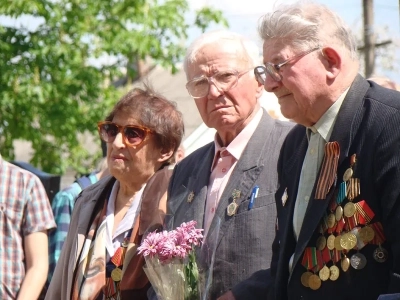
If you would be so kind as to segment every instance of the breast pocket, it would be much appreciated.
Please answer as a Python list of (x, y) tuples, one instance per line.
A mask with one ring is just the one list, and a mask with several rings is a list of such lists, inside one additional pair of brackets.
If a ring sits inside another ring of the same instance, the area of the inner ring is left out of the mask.
[(242, 213), (249, 212), (253, 210), (257, 210), (266, 206), (271, 206), (275, 207), (275, 193), (269, 192), (264, 191), (263, 193), (259, 193), (257, 197), (257, 198), (254, 199), (253, 204), (251, 209), (249, 209), (250, 201), (250, 197), (249, 197), (241, 203), (238, 209), (237, 214)]
[[(0, 213), (1, 211), (3, 221), (14, 228), (14, 230), (19, 230), (21, 227), (23, 221), (24, 211), (24, 201), (20, 200), (19, 201), (19, 197), (15, 198), (9, 198), (3, 199), (3, 200), (0, 204)], [(11, 232), (7, 231), (2, 233), (6, 235), (7, 236), (12, 233)]]

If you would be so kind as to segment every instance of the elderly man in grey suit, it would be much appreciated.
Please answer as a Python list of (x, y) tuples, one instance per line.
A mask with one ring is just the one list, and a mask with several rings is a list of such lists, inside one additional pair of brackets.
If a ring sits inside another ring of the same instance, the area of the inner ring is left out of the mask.
[(259, 62), (259, 49), (254, 43), (239, 35), (228, 31), (214, 31), (202, 35), (191, 44), (186, 55), (184, 67), (188, 81), (186, 85), (189, 94), (193, 97), (204, 123), (217, 131), (214, 141), (197, 150), (181, 161), (175, 168), (168, 192), (168, 212), (172, 217), (169, 223), (171, 228), (175, 228), (183, 222), (195, 220), (199, 228), (203, 228), (207, 240), (220, 222), (210, 299), (216, 299), (224, 293), (234, 288), (236, 284), (248, 277), (255, 271), (269, 267), (271, 258), (271, 245), (275, 234), (276, 212), (274, 200), (274, 194), (277, 188), (277, 161), (280, 149), (287, 133), (292, 127), (291, 123), (275, 120), (261, 107), (258, 100), (262, 93), (263, 86), (255, 80), (253, 69)]

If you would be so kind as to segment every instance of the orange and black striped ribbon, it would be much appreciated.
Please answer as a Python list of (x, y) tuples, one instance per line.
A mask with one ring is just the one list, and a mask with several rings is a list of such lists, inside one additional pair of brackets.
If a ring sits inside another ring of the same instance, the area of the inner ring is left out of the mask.
[(326, 196), (328, 193), (335, 180), (336, 176), (338, 163), (340, 152), (340, 148), (339, 143), (335, 142), (328, 142), (325, 146), (324, 152), (325, 152), (319, 177), (318, 181), (315, 195), (315, 199), (326, 199)]
[(360, 183), (359, 178), (352, 178), (354, 177), (350, 178), (349, 183), (347, 186), (347, 198), (351, 201), (360, 195)]
[(374, 216), (375, 215), (371, 208), (369, 207), (365, 200), (361, 200), (355, 204), (356, 210), (359, 215), (358, 217), (359, 219), (359, 223), (363, 225), (370, 223)]

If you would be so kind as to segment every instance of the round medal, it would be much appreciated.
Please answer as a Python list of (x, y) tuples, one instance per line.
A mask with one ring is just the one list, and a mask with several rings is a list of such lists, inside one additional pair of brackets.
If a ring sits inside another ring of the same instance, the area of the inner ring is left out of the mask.
[(335, 236), (334, 244), (334, 248), (339, 251), (343, 250), (343, 246), (342, 248), (340, 241), (341, 241), (341, 237), (343, 236), (337, 236), (336, 238)]
[(321, 284), (321, 280), (320, 279), (317, 275), (314, 274), (310, 276), (309, 281), (309, 286), (312, 290), (316, 290), (320, 288)]
[(328, 215), (327, 222), (328, 228), (333, 228), (335, 224), (336, 221), (335, 216), (335, 215), (331, 213), (331, 214)]
[(329, 279), (330, 275), (330, 269), (325, 265), (319, 272), (319, 278), (323, 281), (325, 281)]
[(335, 236), (332, 234), (328, 237), (327, 242), (327, 246), (329, 250), (333, 250), (335, 247), (334, 240), (335, 242)]
[(236, 213), (238, 206), (236, 203), (237, 202), (234, 202), (230, 203), (227, 207), (227, 214), (228, 216), (232, 216)]
[(353, 170), (350, 168), (348, 168), (345, 172), (343, 176), (343, 181), (347, 182), (352, 176), (353, 174)]
[(356, 208), (354, 204), (355, 203), (349, 202), (344, 206), (344, 215), (347, 217), (352, 217), (354, 214), (356, 210)]
[(122, 270), (118, 267), (114, 269), (111, 273), (111, 277), (114, 282), (118, 282), (121, 281), (122, 277)]
[(361, 228), (359, 232), (359, 236), (362, 241), (366, 243), (372, 241), (375, 235), (375, 233), (373, 229), (369, 226), (364, 226), (366, 227)]
[(320, 236), (317, 240), (316, 242), (316, 246), (318, 250), (322, 251), (326, 246), (327, 242), (325, 237), (324, 236)]
[(344, 256), (341, 260), (341, 267), (344, 272), (345, 272), (349, 269), (350, 263), (350, 262), (349, 258), (345, 256), (345, 258)]
[(310, 272), (308, 271), (304, 273), (303, 273), (301, 277), (301, 282), (303, 286), (308, 287), (309, 287), (309, 280), (310, 276), (314, 275)]
[(343, 215), (343, 208), (340, 206), (338, 206), (335, 211), (335, 218), (337, 222), (338, 220), (338, 223), (341, 219)]
[(340, 243), (341, 247), (347, 250), (351, 250), (352, 249), (356, 246), (357, 242), (357, 238), (354, 234), (349, 232), (341, 236), (340, 241)]
[(329, 268), (330, 272), (330, 276), (329, 279), (333, 281), (336, 281), (339, 277), (340, 271), (338, 267), (334, 265)]
[(386, 249), (385, 249), (380, 246), (374, 250), (373, 256), (376, 261), (380, 263), (382, 263), (386, 261), (388, 257), (388, 253)]
[(351, 266), (355, 269), (357, 270), (362, 269), (364, 268), (367, 262), (366, 258), (363, 254), (358, 252), (358, 253), (353, 254), (350, 259)]

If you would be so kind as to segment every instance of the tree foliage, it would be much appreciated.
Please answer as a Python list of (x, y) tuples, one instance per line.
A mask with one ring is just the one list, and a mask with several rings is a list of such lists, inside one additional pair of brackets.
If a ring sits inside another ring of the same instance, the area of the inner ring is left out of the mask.
[(204, 8), (197, 12), (195, 24), (189, 24), (185, 17), (189, 9), (187, 0), (95, 0), (0, 0), (0, 15), (17, 19), (33, 16), (39, 25), (34, 28), (0, 25), (0, 150), (4, 158), (14, 160), (13, 140), (20, 139), (30, 141), (34, 152), (31, 163), (50, 173), (61, 174), (70, 166), (81, 173), (93, 159), (78, 141), (77, 134), (87, 132), (96, 134), (96, 122), (102, 119), (122, 93), (111, 83), (124, 76), (132, 80), (135, 76), (134, 62), (149, 57), (157, 64), (176, 70), (175, 64), (182, 59), (189, 26), (195, 25), (203, 30), (213, 22), (227, 23), (220, 11)]

